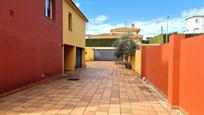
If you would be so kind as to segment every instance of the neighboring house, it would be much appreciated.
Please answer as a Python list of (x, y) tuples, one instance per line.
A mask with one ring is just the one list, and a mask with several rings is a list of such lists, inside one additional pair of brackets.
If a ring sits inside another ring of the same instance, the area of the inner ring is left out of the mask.
[(166, 43), (166, 34), (160, 34), (158, 35), (157, 35), (149, 39), (148, 38), (149, 44), (162, 44)]
[[(67, 60), (74, 65), (78, 65), (75, 63), (76, 57), (78, 57), (82, 67), (84, 64), (83, 59), (83, 55), (85, 44), (85, 23), (87, 20), (80, 11), (74, 4), (71, 0), (22, 0), (18, 1), (12, 0), (1, 0), (0, 9), (0, 50), (1, 54), (0, 59), (1, 60), (0, 65), (0, 94), (43, 80), (51, 77), (57, 75), (62, 74), (64, 69), (63, 52), (66, 51), (65, 55), (72, 55), (74, 60)], [(70, 70), (74, 70), (72, 69), (75, 68), (70, 66)], [(70, 47), (73, 49), (70, 50), (66, 47)], [(82, 48), (77, 50), (77, 47)], [(73, 54), (76, 54), (77, 56), (73, 56)], [(68, 22), (72, 22), (68, 25)], [(72, 20), (67, 19), (71, 19), (72, 16)]]
[[(166, 40), (167, 40), (167, 44), (169, 41), (169, 39), (167, 39), (166, 38), (166, 34), (160, 34), (158, 35), (157, 35), (149, 39), (143, 40), (141, 44), (148, 44), (152, 45), (157, 44), (166, 44)], [(189, 38), (195, 36), (200, 35), (200, 33), (193, 33), (189, 34), (191, 33), (187, 33), (183, 35), (185, 35), (185, 38)], [(168, 38), (170, 37), (169, 36), (174, 34), (176, 33), (170, 33), (169, 35), (168, 33)]]
[(154, 37), (156, 35), (144, 35), (143, 38), (143, 40), (148, 40)]
[(143, 35), (143, 39), (142, 39), (140, 44), (149, 44), (149, 40), (153, 38), (155, 35)]
[(63, 61), (64, 69), (65, 71), (70, 70), (74, 70), (78, 68), (83, 67), (85, 64), (85, 31), (86, 27), (85, 26), (88, 21), (88, 20), (73, 2), (72, 0), (63, 0), (63, 35), (64, 53), (64, 57)]
[(123, 36), (128, 34), (132, 36), (132, 37), (135, 41), (136, 42), (140, 42), (138, 41), (142, 40), (143, 36), (138, 34), (140, 31), (140, 29), (135, 27), (133, 24), (131, 28), (126, 27), (120, 28), (116, 28), (111, 30), (111, 33), (102, 34), (96, 35), (87, 35), (86, 38), (86, 61), (112, 61), (117, 60), (117, 59), (114, 54), (114, 53), (116, 49), (114, 45), (113, 45), (115, 41)]
[(186, 33), (204, 33), (204, 15), (194, 15), (196, 16), (192, 16), (186, 19)]

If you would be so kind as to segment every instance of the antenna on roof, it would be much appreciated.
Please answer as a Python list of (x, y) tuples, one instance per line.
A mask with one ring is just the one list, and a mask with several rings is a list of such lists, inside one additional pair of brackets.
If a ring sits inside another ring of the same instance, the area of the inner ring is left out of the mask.
[(125, 19), (125, 27), (127, 27), (127, 21)]

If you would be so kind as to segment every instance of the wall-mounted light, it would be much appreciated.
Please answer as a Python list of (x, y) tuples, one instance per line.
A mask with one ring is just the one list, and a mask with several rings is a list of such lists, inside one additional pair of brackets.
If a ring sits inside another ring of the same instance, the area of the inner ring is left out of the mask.
[(61, 48), (62, 47), (66, 46), (64, 44), (60, 44)]
[(10, 16), (14, 16), (15, 13), (14, 10), (9, 10), (9, 14)]

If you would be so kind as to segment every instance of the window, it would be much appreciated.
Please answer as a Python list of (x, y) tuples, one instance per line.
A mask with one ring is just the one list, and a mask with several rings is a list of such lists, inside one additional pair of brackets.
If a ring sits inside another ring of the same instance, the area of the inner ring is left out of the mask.
[(199, 23), (199, 19), (195, 19), (195, 23)]
[(55, 18), (55, 0), (45, 0), (45, 16), (49, 18), (50, 19), (54, 20)]
[(72, 15), (69, 11), (68, 18), (68, 28), (71, 32), (72, 30)]
[(199, 28), (195, 28), (194, 31), (195, 32), (199, 31)]

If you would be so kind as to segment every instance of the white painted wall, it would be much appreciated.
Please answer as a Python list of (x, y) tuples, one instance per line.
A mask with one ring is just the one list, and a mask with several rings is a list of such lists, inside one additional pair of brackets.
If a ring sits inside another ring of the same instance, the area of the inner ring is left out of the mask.
[(148, 37), (153, 37), (157, 35), (143, 35), (143, 40), (147, 40)]
[(204, 16), (193, 16), (191, 17), (186, 19), (186, 33), (204, 33)]

